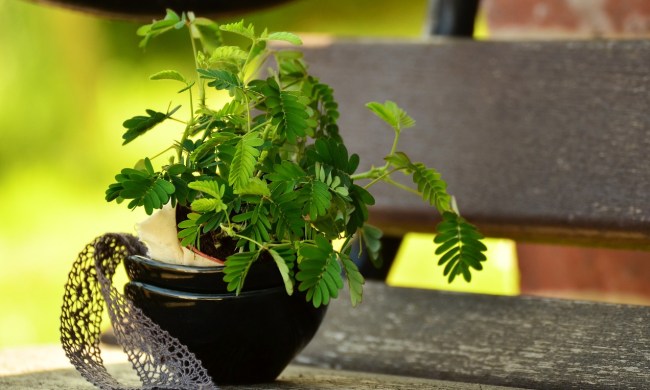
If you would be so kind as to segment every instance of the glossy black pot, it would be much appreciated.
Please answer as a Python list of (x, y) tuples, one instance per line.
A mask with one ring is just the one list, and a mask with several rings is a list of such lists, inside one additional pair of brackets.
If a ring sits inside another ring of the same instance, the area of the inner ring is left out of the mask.
[(301, 294), (287, 295), (277, 270), (260, 260), (254, 264), (246, 281), (246, 289), (238, 296), (228, 292), (223, 281), (223, 266), (205, 268), (168, 265), (139, 256), (131, 256), (124, 263), (131, 281), (125, 286), (125, 294), (151, 319), (188, 347), (201, 361), (216, 384), (238, 384), (272, 382), (314, 336), (326, 311), (326, 307), (315, 309)]

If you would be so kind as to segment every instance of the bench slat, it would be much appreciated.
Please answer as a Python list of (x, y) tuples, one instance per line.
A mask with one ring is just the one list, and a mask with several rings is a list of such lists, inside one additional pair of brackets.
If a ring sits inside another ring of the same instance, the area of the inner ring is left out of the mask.
[(324, 323), (314, 340), (298, 358), (297, 362), (323, 367), (425, 378), (528, 388), (559, 389), (589, 388), (594, 389), (647, 389), (650, 379), (650, 307), (606, 304), (525, 297), (509, 297), (448, 293), (425, 290), (396, 288), (377, 283), (367, 282), (364, 302), (357, 308), (350, 308), (348, 302), (340, 299), (332, 303)]
[[(341, 105), (340, 127), (351, 151), (362, 155), (362, 168), (383, 163), (381, 159), (390, 148), (393, 133), (362, 107), (368, 101), (396, 100), (418, 122), (417, 127), (404, 132), (401, 149), (408, 151), (415, 161), (421, 161), (439, 168), (448, 182), (450, 192), (457, 196), (462, 213), (489, 234), (527, 240), (650, 248), (650, 152), (650, 41), (521, 42), (475, 42), (446, 40), (423, 43), (399, 43), (368, 41), (340, 42), (306, 48), (306, 57), (313, 73), (332, 86)], [(385, 186), (378, 193), (371, 219), (388, 233), (400, 235), (407, 231), (432, 231), (435, 222), (430, 211), (414, 198)]]

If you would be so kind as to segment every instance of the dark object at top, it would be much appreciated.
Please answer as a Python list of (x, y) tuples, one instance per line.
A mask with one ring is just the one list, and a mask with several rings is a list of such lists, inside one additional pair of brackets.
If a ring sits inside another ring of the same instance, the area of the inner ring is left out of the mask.
[(475, 20), (479, 5), (479, 0), (437, 0), (432, 3), (432, 21), (430, 29), (431, 35), (443, 36), (464, 37), (470, 38), (473, 36)]
[(232, 14), (242, 13), (283, 3), (289, 0), (239, 0), (235, 1), (229, 0), (30, 0), (39, 3), (48, 3), (104, 16), (125, 19), (144, 19), (159, 18), (165, 14), (165, 10), (169, 8), (179, 13), (185, 11), (192, 11), (201, 16)]

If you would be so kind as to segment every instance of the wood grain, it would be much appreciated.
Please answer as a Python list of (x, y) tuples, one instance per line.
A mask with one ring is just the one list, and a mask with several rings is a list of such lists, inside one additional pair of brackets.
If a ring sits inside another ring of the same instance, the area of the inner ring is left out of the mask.
[[(417, 120), (417, 127), (404, 132), (401, 148), (415, 159), (437, 167), (449, 184), (449, 191), (457, 196), (461, 212), (490, 235), (537, 241), (650, 248), (650, 105), (650, 41), (504, 42), (475, 42), (444, 40), (424, 43), (361, 41), (340, 41), (317, 47), (307, 47), (306, 56), (313, 73), (332, 86), (341, 105), (340, 127), (351, 151), (360, 154), (363, 168), (380, 164), (392, 141), (391, 131), (363, 107), (367, 101), (395, 100)], [(377, 205), (371, 212), (372, 220), (389, 233), (400, 235), (407, 231), (433, 231), (435, 215), (414, 198), (391, 188), (376, 186)]]
[(523, 297), (506, 297), (449, 293), (412, 289), (393, 288), (377, 283), (366, 283), (364, 303), (352, 310), (344, 299), (333, 302), (318, 335), (299, 357), (296, 362), (329, 368), (465, 382), (539, 389), (647, 389), (650, 381), (650, 307), (618, 305)]

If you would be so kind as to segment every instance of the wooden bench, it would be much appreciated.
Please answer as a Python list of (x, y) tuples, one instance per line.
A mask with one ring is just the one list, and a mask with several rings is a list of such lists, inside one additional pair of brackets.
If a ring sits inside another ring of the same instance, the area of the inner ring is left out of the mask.
[[(642, 249), (650, 249), (650, 41), (484, 42), (433, 39), (429, 42), (341, 41), (307, 48), (306, 57), (313, 73), (332, 86), (341, 105), (340, 127), (351, 151), (359, 153), (363, 164), (381, 164), (384, 153), (390, 149), (391, 132), (362, 107), (367, 101), (391, 99), (399, 103), (419, 123), (402, 136), (402, 147), (416, 160), (438, 167), (458, 199), (461, 212), (487, 235), (529, 241)], [(545, 389), (590, 388), (650, 388), (650, 307), (605, 304), (523, 297), (497, 297), (394, 288), (369, 281), (363, 305), (353, 310), (346, 301), (333, 303), (321, 331), (296, 362), (312, 366), (483, 384)], [(408, 231), (433, 231), (435, 215), (417, 200), (385, 186), (376, 195), (377, 205), (372, 209), (371, 221), (396, 237)]]

